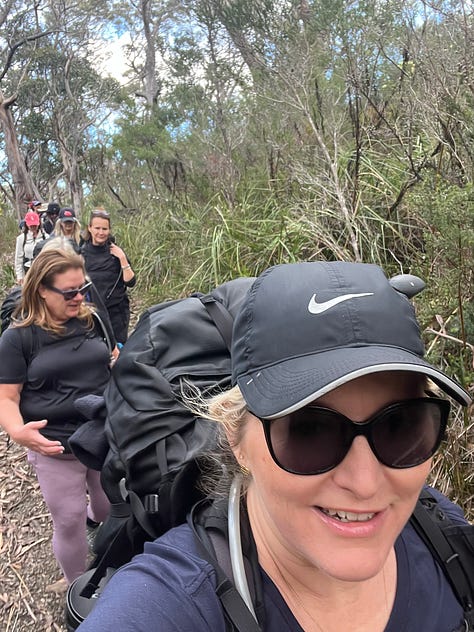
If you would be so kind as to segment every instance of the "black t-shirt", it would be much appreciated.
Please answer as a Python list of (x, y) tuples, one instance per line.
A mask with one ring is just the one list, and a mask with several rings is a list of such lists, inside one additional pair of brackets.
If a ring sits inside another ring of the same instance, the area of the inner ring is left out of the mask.
[[(25, 422), (47, 419), (49, 423), (41, 433), (49, 439), (60, 440), (67, 450), (67, 440), (71, 435), (85, 420), (74, 406), (74, 401), (83, 395), (92, 394), (101, 395), (108, 381), (110, 373), (109, 365), (110, 357), (108, 349), (101, 336), (95, 329), (89, 330), (83, 322), (74, 318), (65, 323), (65, 333), (61, 335), (52, 334), (34, 325), (26, 328), (11, 327), (0, 337), (0, 383), (23, 385), (20, 401), (20, 411)], [(28, 357), (32, 349), (32, 356)]]

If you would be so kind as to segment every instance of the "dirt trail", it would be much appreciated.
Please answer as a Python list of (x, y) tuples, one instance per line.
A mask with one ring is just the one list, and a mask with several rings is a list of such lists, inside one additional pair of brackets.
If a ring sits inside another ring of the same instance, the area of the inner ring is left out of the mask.
[(51, 550), (51, 524), (48, 512), (45, 506), (35, 477), (26, 459), (26, 450), (8, 441), (4, 432), (0, 431), (0, 632), (65, 632), (64, 617), (64, 595), (60, 596), (46, 592), (45, 588), (61, 576)]

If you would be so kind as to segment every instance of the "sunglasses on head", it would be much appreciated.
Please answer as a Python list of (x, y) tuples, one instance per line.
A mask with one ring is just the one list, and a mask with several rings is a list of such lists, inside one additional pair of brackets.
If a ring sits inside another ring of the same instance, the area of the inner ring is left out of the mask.
[(108, 219), (110, 218), (110, 214), (106, 211), (104, 210), (96, 210), (91, 212), (91, 217), (99, 217)]
[(79, 288), (67, 290), (62, 290), (55, 287), (51, 285), (45, 284), (46, 288), (58, 294), (62, 295), (65, 301), (73, 300), (79, 292), (83, 297), (87, 293), (93, 283), (89, 281)]
[(417, 398), (394, 403), (382, 409), (364, 422), (356, 422), (333, 410), (322, 407), (310, 405), (287, 415), (271, 420), (259, 418), (263, 426), (267, 446), (274, 462), (281, 468), (290, 473), (302, 475), (312, 475), (324, 473), (338, 466), (347, 455), (355, 437), (360, 435), (365, 437), (379, 462), (390, 468), (401, 469), (414, 467), (428, 460), (437, 450), (444, 436), (450, 409), (449, 401), (437, 398)]

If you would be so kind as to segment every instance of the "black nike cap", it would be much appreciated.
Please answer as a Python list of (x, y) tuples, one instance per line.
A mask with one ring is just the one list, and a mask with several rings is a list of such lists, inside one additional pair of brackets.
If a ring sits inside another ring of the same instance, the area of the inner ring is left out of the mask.
[(232, 350), (233, 383), (238, 384), (249, 410), (257, 416), (269, 419), (293, 412), (341, 385), (363, 375), (386, 371), (409, 371), (428, 376), (446, 393), (462, 405), (469, 405), (472, 399), (462, 386), (423, 359), (424, 347), (414, 309), (407, 296), (393, 288), (381, 268), (371, 264), (343, 262), (306, 262), (280, 265), (268, 269), (254, 282), (242, 304), (234, 324)]

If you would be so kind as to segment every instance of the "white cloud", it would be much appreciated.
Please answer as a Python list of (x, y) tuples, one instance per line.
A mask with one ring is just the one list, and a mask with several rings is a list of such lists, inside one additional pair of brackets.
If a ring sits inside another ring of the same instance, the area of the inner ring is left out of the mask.
[(128, 79), (124, 76), (127, 70), (127, 59), (124, 48), (131, 43), (129, 32), (124, 34), (114, 39), (108, 40), (103, 40), (95, 41), (93, 45), (94, 52), (99, 71), (104, 75), (113, 77), (121, 83), (126, 83)]

